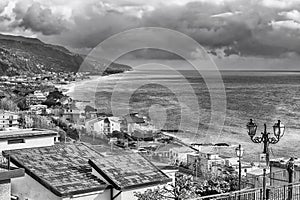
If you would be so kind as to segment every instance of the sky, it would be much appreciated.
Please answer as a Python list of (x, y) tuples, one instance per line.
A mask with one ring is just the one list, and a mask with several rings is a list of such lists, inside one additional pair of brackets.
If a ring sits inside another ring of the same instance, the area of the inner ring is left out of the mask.
[[(45, 42), (62, 45), (76, 52), (87, 52), (112, 35), (132, 28), (145, 27), (162, 27), (178, 31), (188, 35), (204, 46), (207, 51), (222, 69), (255, 69), (300, 70), (300, 14), (300, 0), (170, 0), (166, 1), (152, 0), (143, 1), (138, 0), (31, 0), (0, 0), (0, 33), (20, 35), (38, 38)], [(136, 55), (141, 57), (148, 56), (163, 59), (174, 59), (172, 55), (155, 54), (153, 51)]]

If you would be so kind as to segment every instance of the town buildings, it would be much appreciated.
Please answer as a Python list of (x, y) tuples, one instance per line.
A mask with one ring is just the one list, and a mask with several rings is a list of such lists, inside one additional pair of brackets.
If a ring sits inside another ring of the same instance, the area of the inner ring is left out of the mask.
[(11, 127), (18, 127), (19, 124), (18, 119), (19, 117), (17, 113), (8, 111), (1, 110), (0, 113), (0, 129), (3, 129)]
[(27, 95), (26, 98), (26, 102), (27, 106), (40, 104), (44, 102), (44, 100), (45, 102), (47, 98), (46, 95), (39, 90), (36, 91), (32, 94)]

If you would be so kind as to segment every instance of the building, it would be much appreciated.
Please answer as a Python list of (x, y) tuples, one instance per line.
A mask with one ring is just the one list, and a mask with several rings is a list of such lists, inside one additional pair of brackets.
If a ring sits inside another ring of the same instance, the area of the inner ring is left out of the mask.
[(120, 118), (116, 117), (105, 117), (107, 118), (100, 119), (94, 123), (94, 131), (97, 133), (95, 134), (106, 135), (113, 133), (115, 131), (121, 131), (121, 122)]
[(100, 120), (102, 118), (95, 118), (87, 120), (85, 122), (85, 128), (87, 133), (90, 134), (94, 132), (94, 124)]
[(0, 133), (0, 152), (6, 150), (19, 149), (37, 147), (50, 146), (54, 145), (55, 142), (58, 142), (58, 133), (54, 131), (50, 130), (36, 129), (16, 129), (18, 130), (2, 131)]
[(154, 188), (162, 186), (172, 180), (147, 160), (139, 154), (129, 153), (121, 155), (113, 155), (105, 156), (87, 145), (80, 143), (74, 144), (59, 144), (54, 146), (6, 151), (2, 154), (6, 157), (10, 156), (10, 160), (13, 165), (25, 169), (25, 176), (11, 181), (12, 194), (16, 195), (20, 200), (31, 199), (56, 200), (69, 200), (73, 199), (80, 200), (135, 200), (134, 192), (142, 192), (150, 188)]
[(99, 117), (97, 118), (91, 119), (86, 121), (85, 124), (85, 126), (87, 133), (92, 133), (99, 136), (107, 136), (107, 135), (112, 133), (115, 131), (121, 132), (121, 124), (122, 122), (120, 118), (118, 117)]
[(26, 98), (26, 102), (27, 106), (40, 104), (45, 101), (46, 101), (47, 97), (39, 90), (36, 91), (32, 94), (27, 95)]
[(198, 169), (196, 170), (201, 171), (202, 174), (211, 173), (212, 173), (216, 174), (220, 172), (225, 165), (225, 159), (221, 157), (216, 153), (212, 152), (206, 152), (208, 153), (202, 152), (196, 152), (198, 153), (193, 153), (187, 154), (187, 164), (191, 167), (189, 168), (194, 169), (196, 165)]
[(18, 118), (19, 118), (18, 114), (13, 112), (7, 111), (2, 110), (1, 112), (0, 110), (0, 129), (3, 129), (11, 127), (18, 127), (19, 125)]
[(136, 131), (145, 133), (146, 132), (151, 132), (156, 131), (156, 128), (151, 124), (147, 121), (146, 117), (143, 117), (137, 113), (132, 113), (125, 116), (124, 115), (124, 120), (122, 124), (122, 129), (130, 135), (131, 135)]
[(30, 105), (30, 108), (29, 109), (31, 112), (32, 113), (40, 115), (41, 114), (47, 114), (47, 110), (48, 110), (46, 105), (36, 104), (34, 105)]
[(83, 120), (81, 116), (81, 111), (77, 109), (67, 109), (63, 112), (62, 117), (62, 119), (67, 121), (71, 123), (80, 124), (81, 124), (82, 121), (83, 123)]

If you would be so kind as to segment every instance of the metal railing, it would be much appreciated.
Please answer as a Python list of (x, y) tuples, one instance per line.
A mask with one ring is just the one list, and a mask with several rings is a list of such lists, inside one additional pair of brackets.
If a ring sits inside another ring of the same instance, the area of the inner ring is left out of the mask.
[(10, 170), (10, 162), (8, 157), (8, 159), (2, 156), (0, 156), (0, 171), (5, 171)]
[[(189, 200), (264, 200), (263, 197), (263, 189), (261, 188), (254, 188), (256, 189), (252, 189), (237, 191), (229, 193), (207, 196), (191, 199)], [(294, 184), (289, 184), (281, 186), (275, 187), (268, 187), (266, 193), (266, 200), (300, 200), (300, 183), (292, 183)]]

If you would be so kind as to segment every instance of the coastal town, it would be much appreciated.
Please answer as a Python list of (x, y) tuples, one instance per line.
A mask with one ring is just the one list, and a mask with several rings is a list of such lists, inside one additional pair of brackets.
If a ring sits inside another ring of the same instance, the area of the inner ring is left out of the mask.
[(300, 200), (300, 42), (300, 0), (147, 0), (0, 0), (0, 200)]
[[(157, 129), (148, 117), (137, 113), (131, 113), (125, 116), (114, 116), (109, 113), (102, 112), (88, 105), (82, 110), (76, 107), (77, 100), (67, 96), (60, 86), (91, 78), (88, 73), (54, 73), (45, 75), (27, 76), (0, 76), (1, 100), (0, 124), (1, 176), (1, 199), (124, 199), (143, 199), (156, 193), (161, 193), (168, 196), (183, 199), (202, 197), (241, 190), (253, 189), (263, 187), (267, 182), (269, 186), (279, 186), (289, 181), (285, 166), (289, 162), (289, 158), (271, 158), (267, 172), (264, 158), (254, 161), (241, 160), (243, 149), (236, 146), (236, 155), (232, 156), (222, 155), (220, 148), (235, 149), (227, 144), (209, 144), (185, 143), (174, 135), (174, 130), (170, 131)], [(296, 166), (295, 180), (300, 174)], [(181, 187), (172, 189), (172, 186), (180, 184)]]

